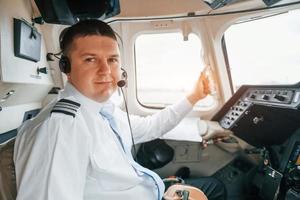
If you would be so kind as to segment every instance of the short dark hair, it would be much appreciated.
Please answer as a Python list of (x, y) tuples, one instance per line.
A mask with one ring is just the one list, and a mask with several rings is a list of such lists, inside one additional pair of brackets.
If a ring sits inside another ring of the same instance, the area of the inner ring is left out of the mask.
[(59, 37), (60, 46), (62, 54), (66, 56), (69, 52), (72, 43), (76, 37), (81, 37), (93, 35), (106, 36), (111, 38), (117, 41), (116, 33), (114, 31), (108, 24), (102, 21), (94, 19), (89, 19), (91, 20), (84, 20), (77, 23), (67, 28), (62, 31)]

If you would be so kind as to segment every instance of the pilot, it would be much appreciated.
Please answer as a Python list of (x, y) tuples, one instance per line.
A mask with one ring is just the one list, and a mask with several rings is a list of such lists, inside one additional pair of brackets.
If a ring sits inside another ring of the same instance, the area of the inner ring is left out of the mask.
[[(113, 104), (110, 98), (117, 88), (117, 83), (120, 79), (121, 69), (120, 53), (116, 36), (110, 26), (100, 20), (85, 20), (72, 26), (66, 30), (60, 42), (62, 57), (59, 62), (61, 70), (66, 74), (68, 80), (64, 90), (59, 94), (58, 98), (47, 105), (33, 120), (29, 120), (21, 126), (15, 144), (14, 159), (16, 170), (17, 192), (17, 200), (117, 200), (121, 199), (132, 200), (140, 199), (147, 200), (161, 200), (164, 192), (164, 184), (158, 175), (135, 162), (131, 153), (132, 142), (129, 125), (125, 112)], [(152, 116), (144, 117), (130, 115), (133, 138), (136, 144), (152, 140), (161, 136), (173, 128), (191, 111), (194, 104), (209, 93), (207, 77), (201, 75), (193, 91), (179, 102), (160, 111)], [(224, 199), (224, 187), (215, 180), (208, 179), (199, 185), (210, 200)], [(210, 133), (209, 137), (229, 135), (226, 131), (215, 124), (208, 123), (205, 131)]]

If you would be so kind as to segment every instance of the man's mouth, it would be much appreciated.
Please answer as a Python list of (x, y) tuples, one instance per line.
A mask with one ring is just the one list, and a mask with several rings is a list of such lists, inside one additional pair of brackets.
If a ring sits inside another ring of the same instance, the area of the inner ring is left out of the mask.
[(102, 80), (100, 81), (95, 81), (96, 84), (109, 84), (114, 82), (111, 80)]

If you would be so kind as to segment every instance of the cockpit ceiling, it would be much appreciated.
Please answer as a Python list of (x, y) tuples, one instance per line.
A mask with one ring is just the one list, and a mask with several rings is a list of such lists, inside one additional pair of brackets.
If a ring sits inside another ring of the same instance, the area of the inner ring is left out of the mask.
[[(264, 8), (267, 7), (263, 0), (229, 0), (227, 5), (214, 10), (203, 0), (120, 0), (121, 13), (115, 17), (117, 18), (120, 17), (130, 18), (143, 17), (149, 17), (172, 16), (179, 16), (186, 15), (192, 13), (199, 15), (203, 14), (236, 11), (248, 9)], [(286, 3), (295, 2), (298, 0), (283, 0), (278, 2), (276, 5)], [(265, 0), (268, 1), (273, 1), (271, 0)]]
[[(207, 14), (211, 12), (216, 12), (209, 5), (202, 0), (150, 0), (120, 0), (121, 9), (121, 13), (116, 17), (152, 17), (181, 15), (185, 15), (189, 13), (202, 14)], [(239, 0), (218, 9), (219, 10), (225, 11), (239, 9), (245, 9), (263, 7), (267, 6), (260, 0)]]

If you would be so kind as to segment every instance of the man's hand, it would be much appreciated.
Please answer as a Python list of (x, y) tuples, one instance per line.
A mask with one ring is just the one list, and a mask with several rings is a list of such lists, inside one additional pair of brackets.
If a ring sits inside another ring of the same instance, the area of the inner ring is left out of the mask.
[(207, 76), (202, 72), (194, 87), (194, 88), (191, 93), (187, 96), (187, 98), (192, 105), (194, 105), (200, 100), (204, 98), (209, 94), (210, 94), (209, 80)]
[(198, 123), (199, 133), (203, 139), (202, 144), (204, 148), (207, 147), (208, 144), (212, 144), (217, 143), (223, 139), (225, 139), (229, 138), (232, 133), (230, 130), (223, 129), (219, 124), (218, 122), (212, 121), (203, 120), (199, 120)]
[(229, 137), (232, 133), (232, 131), (228, 130), (225, 129), (220, 126), (218, 122), (212, 121), (203, 121), (206, 123), (207, 127), (205, 134), (201, 136), (205, 140), (207, 140), (221, 138), (225, 138)]

